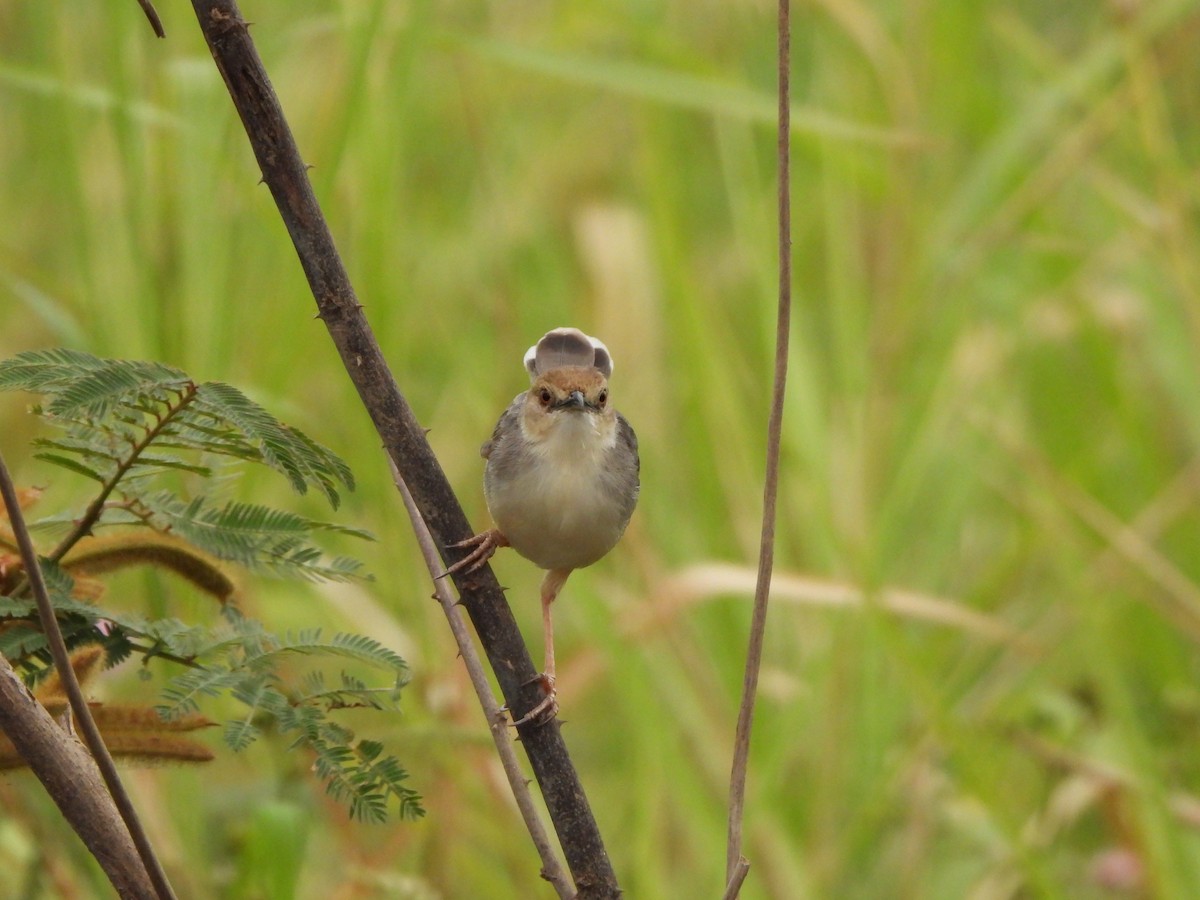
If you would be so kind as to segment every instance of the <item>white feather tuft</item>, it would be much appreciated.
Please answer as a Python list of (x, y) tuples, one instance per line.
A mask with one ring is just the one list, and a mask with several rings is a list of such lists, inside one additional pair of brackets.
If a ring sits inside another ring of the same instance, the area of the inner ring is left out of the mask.
[[(606, 378), (610, 377), (613, 370), (612, 358), (606, 345), (598, 339), (588, 335), (575, 328), (563, 327), (548, 331), (524, 356), (523, 363), (532, 381), (539, 375), (554, 368), (569, 366), (591, 367), (601, 372)], [(590, 344), (590, 353), (586, 348)]]

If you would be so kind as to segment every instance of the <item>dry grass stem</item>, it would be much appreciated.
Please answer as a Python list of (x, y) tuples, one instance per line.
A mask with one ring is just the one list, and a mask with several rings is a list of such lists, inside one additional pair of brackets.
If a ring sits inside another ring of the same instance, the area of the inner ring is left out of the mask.
[(435, 596), (444, 612), (470, 680), (484, 714), (501, 764), (519, 811), (543, 864), (542, 876), (553, 885), (560, 898), (571, 898), (575, 893), (572, 884), (553, 847), (542, 821), (513, 747), (507, 713), (496, 701), (466, 623), (445, 578), (441, 578), (443, 567), (431, 535), (395, 463), (389, 459), (394, 482), (402, 497), (435, 588)]
[[(759, 561), (742, 694), (736, 729), (730, 780), (728, 832), (726, 854), (726, 879), (732, 885), (742, 860), (742, 835), (745, 791), (751, 733), (764, 638), (774, 558), (779, 465), (791, 322), (791, 291), (790, 96), (790, 0), (779, 0), (777, 28), (778, 112), (777, 140), (779, 297), (777, 311), (774, 373), (768, 429), (767, 454)], [(735, 884), (733, 897), (738, 896)]]

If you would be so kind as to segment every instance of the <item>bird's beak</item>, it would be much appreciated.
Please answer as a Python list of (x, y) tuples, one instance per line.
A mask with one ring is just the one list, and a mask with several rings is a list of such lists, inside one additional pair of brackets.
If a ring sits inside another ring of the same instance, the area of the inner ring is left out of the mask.
[(566, 409), (582, 410), (586, 408), (587, 404), (584, 395), (581, 391), (574, 390), (565, 398), (557, 404), (557, 408)]

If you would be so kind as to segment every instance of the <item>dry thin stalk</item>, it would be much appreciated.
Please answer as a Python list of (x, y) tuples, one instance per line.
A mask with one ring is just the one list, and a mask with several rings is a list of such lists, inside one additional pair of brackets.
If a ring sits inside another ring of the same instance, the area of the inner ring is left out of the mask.
[(738, 718), (731, 773), (726, 878), (731, 891), (726, 897), (736, 898), (739, 888), (734, 875), (742, 864), (749, 865), (742, 854), (742, 831), (746, 778), (753, 717), (763, 646), (774, 556), (777, 493), (783, 410), (786, 383), (791, 311), (790, 137), (790, 0), (779, 0), (777, 32), (778, 44), (778, 128), (777, 137), (779, 293), (776, 329), (776, 349), (771, 409), (769, 419), (762, 527), (758, 571), (741, 705)]
[(739, 858), (725, 891), (723, 895), (723, 900), (736, 900), (740, 892), (741, 887), (745, 880), (749, 871), (750, 863), (744, 856)]
[(115, 764), (105, 745), (77, 679), (51, 603), (39, 562), (21, 510), (16, 490), (4, 460), (0, 454), (0, 489), (8, 514), (10, 524), (19, 548), (27, 581), (36, 602), (42, 627), (47, 639), (55, 666), (70, 705), (74, 720), (101, 773), (106, 786), (127, 828), (152, 884), (159, 898), (174, 898), (174, 893), (116, 770)]
[(445, 614), (471, 682), (483, 711), (504, 771), (522, 817), (543, 863), (542, 876), (552, 884), (561, 899), (575, 896), (574, 887), (556, 855), (540, 817), (510, 739), (507, 713), (495, 700), (469, 631), (446, 580), (439, 577), (443, 570), (433, 539), (395, 463), (389, 459), (394, 481), (402, 496), (426, 564), (435, 584), (435, 595)]
[(15, 749), (40, 781), (63, 815), (98, 862), (120, 897), (153, 900), (157, 895), (93, 759), (78, 740), (68, 735), (33, 696), (6, 659), (0, 654), (0, 731), (7, 735)]

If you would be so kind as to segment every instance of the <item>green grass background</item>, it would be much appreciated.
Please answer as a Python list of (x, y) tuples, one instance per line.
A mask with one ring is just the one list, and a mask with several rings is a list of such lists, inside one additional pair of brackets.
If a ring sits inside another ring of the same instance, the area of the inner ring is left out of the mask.
[[(796, 5), (794, 48), (795, 319), (784, 441), (777, 567), (747, 801), (748, 898), (1200, 897), (1200, 245), (1197, 241), (1200, 4), (1191, 0), (984, 1), (820, 0)], [(644, 494), (626, 539), (605, 561), (571, 578), (556, 610), (564, 730), (629, 898), (717, 897), (722, 892), (727, 781), (757, 547), (774, 310), (774, 10), (765, 2), (432, 3), (427, 0), (247, 0), (244, 6), (369, 319), (474, 522), (486, 525), (477, 448), (523, 380), (521, 354), (545, 329), (571, 323), (605, 339), (616, 358), (614, 397), (641, 437)], [(323, 331), (289, 243), (186, 3), (159, 3), (169, 37), (155, 41), (135, 3), (0, 3), (0, 356), (62, 343), (104, 355), (167, 360), (203, 379), (230, 381), (350, 460), (361, 483), (335, 517), (375, 531), (379, 543), (354, 548), (377, 576), (373, 584), (316, 589), (247, 580), (251, 607), (277, 629), (318, 624), (368, 633), (402, 652), (414, 669), (402, 715), (354, 721), (404, 759), (430, 813), (420, 822), (359, 826), (323, 797), (304, 760), (271, 740), (202, 768), (132, 771), (132, 785), (182, 897), (550, 897), (506, 789), (373, 433)], [(0, 897), (103, 896), (102, 881), (30, 777), (0, 781)], [(48, 485), (47, 505), (82, 501), (86, 484), (29, 460), (27, 397), (0, 395), (0, 443), (23, 483)], [(212, 611), (170, 579), (134, 577), (111, 602), (203, 617)], [(540, 653), (535, 568), (509, 552), (495, 562), (536, 658)], [(249, 474), (237, 494), (328, 517), (315, 498), (292, 498), (276, 476)], [(147, 691), (128, 664), (97, 688), (106, 697)]]

